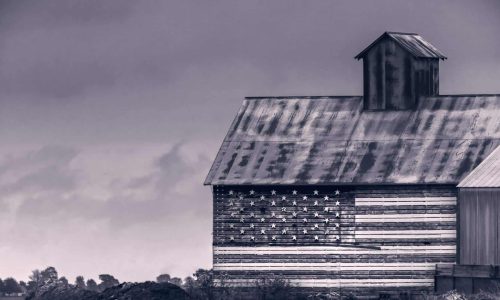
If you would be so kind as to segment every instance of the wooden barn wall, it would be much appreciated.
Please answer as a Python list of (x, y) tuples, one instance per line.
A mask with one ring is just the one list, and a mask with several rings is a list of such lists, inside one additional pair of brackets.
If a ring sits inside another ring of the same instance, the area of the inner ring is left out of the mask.
[(459, 239), (460, 243), (459, 260), (459, 264), (470, 265), (500, 265), (500, 188), (461, 188), (459, 194), (459, 209), (460, 221), (459, 226), (460, 230)]
[[(234, 286), (252, 286), (266, 274), (280, 274), (297, 287), (320, 289), (335, 289), (341, 292), (370, 293), (402, 290), (429, 291), (433, 289), (435, 265), (439, 263), (454, 263), (456, 259), (456, 189), (451, 186), (432, 187), (425, 186), (348, 187), (313, 186), (213, 186), (214, 203), (213, 264), (219, 282)], [(314, 224), (320, 224), (318, 228), (314, 229)], [(325, 223), (327, 217), (331, 221)]]
[(439, 91), (439, 59), (419, 58), (414, 57), (391, 39), (386, 39), (371, 49), (363, 59), (364, 81), (364, 105), (365, 109), (373, 110), (388, 109), (411, 109), (416, 107), (420, 96), (431, 96), (438, 95)]

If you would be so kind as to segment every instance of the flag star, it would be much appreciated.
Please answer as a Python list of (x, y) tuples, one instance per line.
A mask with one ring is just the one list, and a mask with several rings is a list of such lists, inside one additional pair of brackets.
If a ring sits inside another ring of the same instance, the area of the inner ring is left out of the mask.
[(234, 228), (234, 224), (231, 224), (229, 225), (232, 230)]
[(249, 194), (250, 192), (250, 195), (252, 195), (256, 192), (254, 190), (250, 190)]
[(276, 228), (276, 224), (274, 223), (272, 223), (271, 226), (272, 228)]
[(313, 193), (314, 195), (318, 195), (319, 192), (316, 190), (314, 190)]
[(339, 212), (336, 212), (335, 217), (337, 218), (341, 217), (340, 216)]
[(252, 212), (250, 215), (251, 218), (254, 218), (255, 216), (256, 215)]
[(285, 229), (283, 229), (282, 232), (282, 234), (287, 234), (287, 230)]
[(240, 232), (240, 234), (244, 234), (245, 233), (244, 229), (241, 229)]
[(325, 218), (324, 221), (325, 223), (329, 223), (329, 219), (327, 218)]
[(244, 208), (242, 207), (238, 210), (241, 212), (245, 211), (244, 210)]
[(271, 202), (271, 206), (276, 206), (276, 202), (274, 200)]
[(317, 223), (315, 224), (314, 225), (314, 229), (319, 229), (319, 225)]
[(337, 206), (341, 205), (339, 204), (341, 203), (337, 200), (335, 204)]
[(286, 211), (286, 207), (282, 207), (281, 211), (282, 210), (284, 213)]
[(233, 211), (231, 214), (231, 217), (234, 217), (235, 215), (235, 213)]
[(339, 228), (340, 226), (340, 224), (339, 223), (335, 223), (335, 227)]
[(254, 224), (250, 224), (250, 228), (254, 229), (252, 228), (254, 228)]
[(306, 234), (307, 234), (307, 229), (303, 229), (303, 233)]
[(292, 214), (293, 217), (296, 217), (297, 215), (296, 211), (295, 213), (294, 211)]
[(327, 208), (326, 206), (324, 209), (325, 212), (328, 212), (329, 210), (328, 206)]
[(244, 217), (240, 218), (240, 222), (243, 223), (244, 223), (244, 218), (242, 218)]
[(336, 240), (340, 240), (340, 237), (338, 236), (335, 237)]
[(308, 210), (307, 207), (304, 207), (303, 210), (305, 212), (309, 211)]
[(276, 236), (272, 236), (272, 240), (275, 241), (276, 241)]
[(261, 234), (265, 234), (265, 229), (261, 229), (260, 232)]
[(271, 215), (273, 217), (275, 217), (275, 212), (272, 212)]
[(297, 238), (294, 234), (292, 237), (292, 240), (297, 240)]
[(297, 202), (294, 200), (292, 203), (293, 206), (297, 206)]
[(340, 191), (338, 189), (335, 191), (335, 195), (340, 195)]
[(234, 205), (233, 201), (230, 201), (229, 204), (229, 206), (233, 206)]
[(329, 200), (329, 198), (330, 197), (326, 196), (324, 198), (325, 201)]
[(320, 238), (316, 235), (315, 234), (314, 238), (317, 242), (319, 239)]
[(255, 241), (255, 237), (253, 236), (250, 237), (251, 241)]
[(230, 240), (233, 241), (234, 241), (234, 236), (230, 236)]
[(265, 218), (261, 218), (260, 221), (261, 222), (265, 222)]
[(309, 198), (307, 196), (303, 196), (303, 200), (307, 200)]
[(260, 200), (265, 200), (265, 196), (263, 194), (260, 198)]
[(317, 206), (318, 206), (318, 201), (316, 201), (318, 200), (314, 201), (314, 205)]
[(282, 219), (282, 222), (286, 222), (286, 218), (284, 216)]
[(254, 201), (251, 201), (250, 204), (250, 206), (254, 206), (255, 205)]
[(293, 195), (297, 195), (297, 191), (295, 190), (293, 190), (292, 193)]
[(282, 196), (282, 200), (285, 201), (286, 200), (286, 196)]
[(307, 218), (304, 218), (303, 221), (305, 223), (309, 222), (308, 221)]
[(229, 195), (233, 195), (234, 192), (231, 190), (229, 191)]
[(319, 217), (319, 213), (317, 212), (315, 212), (314, 215), (314, 217), (317, 217), (315, 218)]
[(239, 199), (242, 200), (245, 198), (243, 196), (239, 196)]
[(271, 193), (272, 195), (276, 195), (276, 191), (274, 190), (272, 190)]

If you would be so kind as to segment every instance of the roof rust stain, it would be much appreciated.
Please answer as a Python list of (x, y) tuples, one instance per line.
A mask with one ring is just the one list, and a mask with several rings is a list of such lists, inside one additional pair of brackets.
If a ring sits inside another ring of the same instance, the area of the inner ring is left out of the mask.
[(500, 144), (500, 95), (461, 95), (422, 98), (418, 108), (413, 111), (362, 111), (362, 97), (316, 97), (258, 98), (246, 99), (231, 126), (205, 182), (212, 185), (225, 184), (457, 184)]

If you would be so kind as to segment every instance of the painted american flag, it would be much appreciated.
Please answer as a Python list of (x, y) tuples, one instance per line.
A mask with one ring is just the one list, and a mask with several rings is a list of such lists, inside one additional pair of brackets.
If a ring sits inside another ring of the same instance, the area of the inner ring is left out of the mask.
[(343, 187), (285, 186), (270, 187), (260, 186), (240, 186), (236, 187), (216, 186), (214, 190), (215, 207), (214, 224), (214, 271), (225, 276), (226, 283), (241, 286), (253, 285), (263, 274), (278, 273), (289, 279), (291, 284), (304, 287), (323, 287), (344, 289), (397, 288), (433, 289), (435, 264), (455, 262), (456, 251), (456, 196), (445, 189), (408, 188), (403, 191), (389, 188), (363, 189)]

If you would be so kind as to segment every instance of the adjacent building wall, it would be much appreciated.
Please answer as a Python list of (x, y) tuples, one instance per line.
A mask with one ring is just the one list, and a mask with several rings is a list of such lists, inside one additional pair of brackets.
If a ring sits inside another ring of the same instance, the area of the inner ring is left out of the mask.
[[(350, 187), (314, 186), (214, 186), (214, 243), (213, 266), (218, 278), (223, 278), (225, 284), (239, 286), (253, 286), (262, 275), (282, 274), (292, 285), (307, 288), (324, 288), (337, 289), (342, 292), (368, 293), (403, 290), (433, 290), (435, 265), (439, 263), (453, 263), (456, 259), (456, 189), (451, 186), (430, 187), (426, 186)], [(319, 224), (319, 228), (314, 230), (314, 224)], [(286, 235), (281, 231), (287, 228)], [(330, 222), (323, 222), (328, 217)], [(303, 218), (309, 219), (305, 224)], [(246, 233), (240, 234), (242, 228)]]
[(460, 230), (459, 241), (459, 263), (465, 265), (500, 265), (500, 188), (461, 188), (459, 194), (459, 226)]

